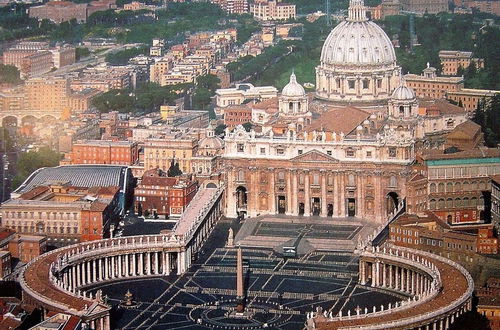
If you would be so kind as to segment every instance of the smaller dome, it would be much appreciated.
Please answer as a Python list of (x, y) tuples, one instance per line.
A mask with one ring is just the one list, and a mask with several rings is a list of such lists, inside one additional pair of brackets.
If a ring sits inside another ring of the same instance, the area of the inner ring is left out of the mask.
[(292, 72), (289, 83), (283, 88), (282, 92), (282, 96), (294, 97), (299, 96), (303, 96), (305, 95), (305, 91), (303, 87), (297, 82), (294, 72)]
[(363, 123), (363, 125), (370, 125), (370, 124), (369, 120), (366, 119)]
[(396, 88), (392, 94), (391, 98), (395, 100), (411, 100), (415, 99), (415, 92), (411, 88), (407, 86), (404, 79), (401, 79), (401, 81), (400, 85)]
[(220, 138), (215, 136), (213, 137), (206, 137), (200, 140), (199, 144), (199, 148), (200, 150), (207, 149), (221, 149), (223, 146), (223, 140)]

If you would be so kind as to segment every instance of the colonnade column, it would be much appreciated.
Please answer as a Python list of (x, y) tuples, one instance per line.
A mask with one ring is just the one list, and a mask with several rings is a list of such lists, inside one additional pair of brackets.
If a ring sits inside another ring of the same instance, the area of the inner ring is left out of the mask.
[(159, 259), (158, 252), (152, 252), (154, 253), (155, 265), (155, 270), (154, 272), (157, 276), (159, 273), (159, 261), (158, 263)]
[(293, 214), (292, 197), (292, 190), (291, 183), (292, 179), (291, 178), (292, 174), (290, 170), (286, 171), (286, 189), (287, 193), (286, 202), (286, 213), (287, 215), (291, 215)]
[(382, 285), (383, 287), (387, 287), (387, 276), (386, 272), (387, 273), (386, 265), (384, 262), (382, 265), (382, 281), (383, 281)]
[(393, 288), (394, 283), (393, 280), (393, 265), (389, 265), (389, 286), (392, 290)]

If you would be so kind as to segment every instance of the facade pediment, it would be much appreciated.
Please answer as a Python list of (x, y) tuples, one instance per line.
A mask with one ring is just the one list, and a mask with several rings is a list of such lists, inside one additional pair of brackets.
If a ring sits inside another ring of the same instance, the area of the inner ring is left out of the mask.
[(325, 154), (317, 150), (312, 150), (310, 151), (305, 153), (301, 155), (299, 155), (291, 159), (292, 161), (297, 162), (326, 162), (330, 163), (335, 162), (339, 162), (339, 160), (335, 158)]

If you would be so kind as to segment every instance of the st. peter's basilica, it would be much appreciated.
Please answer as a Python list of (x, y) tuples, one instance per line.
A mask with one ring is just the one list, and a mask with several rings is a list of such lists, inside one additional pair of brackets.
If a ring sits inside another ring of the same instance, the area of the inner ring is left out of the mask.
[(240, 125), (226, 134), (223, 160), (227, 170), (226, 213), (227, 217), (277, 214), (331, 217), (354, 216), (381, 223), (393, 211), (406, 195), (406, 180), (418, 148), (426, 147), (439, 136), (445, 134), (467, 119), (466, 111), (441, 100), (433, 105), (433, 111), (423, 111), (413, 90), (406, 86), (397, 62), (394, 48), (387, 34), (376, 24), (367, 18), (363, 0), (351, 0), (347, 18), (331, 31), (323, 46), (319, 65), (316, 69), (316, 93), (307, 93), (292, 72), (290, 81), (276, 98), (263, 101), (259, 111), (265, 112), (267, 120), (248, 132)]

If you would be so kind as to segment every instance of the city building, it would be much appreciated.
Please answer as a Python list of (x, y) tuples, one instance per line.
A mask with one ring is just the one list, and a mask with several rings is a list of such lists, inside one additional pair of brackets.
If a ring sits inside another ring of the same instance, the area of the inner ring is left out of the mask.
[(412, 12), (420, 14), (426, 14), (424, 13), (432, 14), (436, 14), (440, 12), (448, 12), (448, 0), (399, 0), (399, 4), (401, 5), (401, 9), (404, 11)]
[(478, 253), (485, 254), (498, 254), (500, 250), (500, 241), (496, 235), (494, 226), (483, 228), (479, 228), (478, 230), (477, 249)]
[(413, 89), (418, 97), (425, 97), (438, 99), (439, 98), (445, 98), (448, 92), (454, 92), (462, 90), (464, 85), (464, 81), (463, 77), (441, 77), (436, 75), (436, 69), (428, 65), (423, 71), (422, 75), (410, 74), (406, 74), (404, 78), (408, 86)]
[(29, 16), (36, 18), (39, 20), (47, 19), (52, 21), (57, 24), (74, 19), (79, 23), (84, 23), (90, 15), (96, 12), (116, 8), (115, 0), (105, 1), (107, 0), (96, 1), (92, 1), (89, 3), (76, 3), (65, 1), (54, 0), (42, 5), (33, 6), (29, 8)]
[(485, 202), (489, 197), (491, 190), (490, 175), (498, 174), (500, 159), (500, 151), (496, 149), (475, 149), (450, 153), (436, 150), (425, 150), (420, 159), (420, 164), (424, 167), (412, 176), (407, 184), (408, 188), (407, 203), (407, 213), (416, 214), (430, 210), (443, 221), (451, 225), (459, 225), (469, 223), (483, 223), (487, 218), (490, 206)]
[(496, 15), (500, 15), (500, 2), (493, 0), (464, 0), (463, 5), (468, 8), (475, 8), (482, 12), (488, 13)]
[(8, 251), (0, 250), (0, 281), (2, 281), (6, 279), (12, 272), (12, 262), (11, 253)]
[(469, 258), (473, 258), (476, 252), (477, 235), (459, 231), (455, 231), (430, 211), (419, 215), (403, 214), (389, 225), (389, 234), (388, 241), (394, 245), (412, 248), (444, 256), (456, 261), (469, 261)]
[(76, 50), (74, 47), (65, 45), (67, 46), (62, 47), (58, 47), (50, 50), (53, 55), (53, 67), (57, 68), (58, 69), (65, 66), (73, 64), (76, 62)]
[(442, 72), (444, 75), (453, 76), (457, 75), (460, 69), (466, 70), (472, 62), (475, 64), (477, 69), (484, 68), (484, 60), (479, 58), (472, 58), (472, 52), (467, 51), (445, 50), (441, 50), (439, 53), (439, 57), (441, 62), (442, 68)]
[(89, 111), (92, 107), (92, 102), (95, 98), (103, 93), (102, 91), (96, 89), (88, 88), (77, 92), (71, 93), (68, 100), (70, 109), (72, 114), (76, 114), (83, 113)]
[(271, 86), (262, 86), (256, 87), (249, 83), (242, 84), (236, 84), (236, 86), (232, 88), (218, 89), (216, 91), (215, 99), (217, 107), (221, 108), (235, 105), (239, 105), (245, 102), (245, 101), (254, 99), (259, 100), (264, 100), (270, 98), (277, 97), (278, 91), (275, 87)]
[(489, 322), (489, 325), (492, 330), (500, 328), (500, 279), (497, 277), (492, 277), (487, 280), (485, 287), (478, 288), (476, 294), (478, 298), (477, 307), (477, 312), (487, 318)]
[(232, 105), (224, 108), (224, 124), (231, 130), (235, 128), (236, 126), (245, 124), (246, 123), (250, 123), (252, 120), (252, 108), (246, 105), (242, 104), (243, 105)]
[(65, 154), (65, 159), (61, 161), (61, 164), (69, 165), (82, 164), (100, 164), (123, 165), (133, 165), (138, 161), (139, 155), (138, 142), (120, 141), (96, 140), (86, 140), (73, 143), (72, 150), (70, 153)]
[(33, 110), (45, 112), (48, 114), (59, 113), (69, 110), (68, 100), (70, 93), (69, 84), (67, 78), (52, 77), (48, 78), (32, 78), (27, 80), (25, 84), (26, 104), (27, 109), (33, 111)]
[(168, 177), (166, 173), (159, 169), (153, 169), (145, 171), (134, 193), (135, 199), (135, 209), (138, 214), (144, 214), (150, 216), (179, 217), (189, 204), (196, 193), (198, 186), (197, 182), (191, 180), (187, 177)]
[(239, 14), (248, 13), (248, 0), (210, 0), (210, 2), (218, 5), (225, 11), (229, 14)]
[(49, 72), (53, 67), (53, 54), (49, 51), (39, 51), (33, 54), (22, 58), (20, 68), (20, 75), (23, 79), (42, 74)]
[[(20, 260), (31, 258), (34, 254), (41, 254), (36, 249), (40, 235), (47, 236), (47, 244), (54, 246), (62, 246), (80, 242), (101, 239), (110, 235), (110, 228), (112, 221), (116, 221), (120, 212), (119, 193), (120, 189), (116, 186), (85, 188), (76, 187), (67, 182), (47, 183), (47, 185), (39, 185), (15, 198), (4, 202), (0, 207), (1, 225), (14, 230), (21, 235), (19, 243), (24, 247), (18, 251)], [(26, 235), (38, 235), (36, 236), (24, 236)]]
[(479, 102), (483, 100), (488, 101), (492, 97), (500, 93), (500, 90), (491, 90), (469, 89), (463, 88), (456, 91), (448, 91), (446, 94), (446, 98), (453, 101), (462, 106), (469, 112), (472, 113), (477, 109)]
[(266, 21), (271, 20), (281, 20), (296, 19), (296, 4), (285, 3), (280, 0), (256, 0), (250, 4), (250, 13), (258, 20)]
[(16, 234), (9, 242), (9, 251), (12, 257), (15, 258), (24, 263), (27, 263), (46, 252), (47, 252), (47, 240), (46, 236), (42, 235), (40, 236), (36, 235), (20, 234)]
[(43, 186), (54, 183), (64, 183), (73, 187), (77, 187), (83, 189), (96, 189), (102, 187), (118, 187), (119, 214), (122, 215), (131, 202), (133, 179), (130, 171), (127, 166), (111, 165), (68, 165), (62, 166), (41, 168), (32, 173), (15, 191), (11, 193), (11, 197), (15, 199), (39, 186)]
[(158, 168), (164, 172), (167, 172), (171, 164), (172, 160), (179, 164), (180, 170), (184, 173), (190, 173), (192, 168), (191, 160), (195, 153), (198, 146), (198, 140), (197, 138), (179, 134), (174, 135), (167, 135), (162, 138), (154, 138), (146, 139), (143, 146), (144, 154), (144, 169), (146, 170)]

